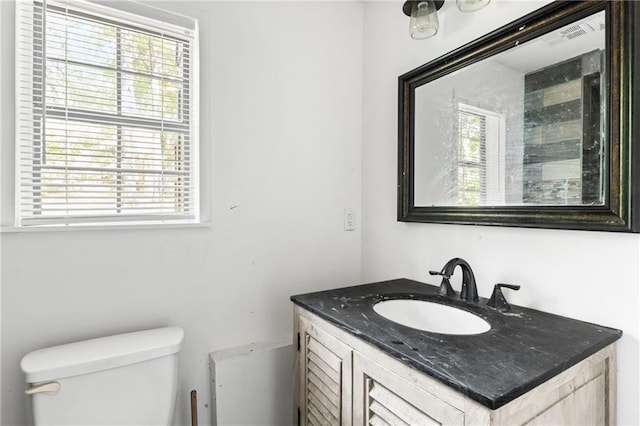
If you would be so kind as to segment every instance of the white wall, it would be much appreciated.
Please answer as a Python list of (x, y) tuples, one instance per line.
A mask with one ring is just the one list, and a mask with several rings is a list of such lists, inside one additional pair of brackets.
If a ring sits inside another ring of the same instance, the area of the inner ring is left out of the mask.
[[(2, 253), (3, 249), (2, 238), (0, 235), (0, 424), (2, 419), (3, 405), (1, 401), (2, 387), (2, 334), (2, 274), (3, 269), (2, 260)], [(0, 176), (3, 179), (0, 179), (0, 218), (2, 215), (4, 204), (3, 200), (4, 192), (1, 182), (4, 181), (3, 158), (3, 144), (0, 143)], [(0, 66), (0, 106), (2, 103), (1, 99), (5, 99), (7, 90), (11, 90), (11, 85), (5, 83), (6, 72), (4, 67)], [(5, 31), (0, 30), (0, 54), (5, 54), (9, 49), (9, 41), (13, 37), (8, 37)], [(7, 124), (2, 108), (0, 111), (0, 141), (5, 137), (5, 127)], [(5, 22), (6, 8), (0, 2), (0, 23), (4, 28)]]
[[(454, 2), (446, 2), (440, 14), (441, 32), (433, 38), (419, 42), (411, 40), (407, 33), (408, 21), (400, 12), (400, 4), (396, 2), (369, 2), (365, 4), (364, 94), (363, 161), (363, 281), (374, 281), (402, 276), (438, 284), (426, 273), (430, 269), (439, 269), (448, 259), (459, 256), (466, 259), (473, 266), (481, 296), (488, 297), (495, 282), (521, 283), (523, 289), (506, 295), (511, 302), (621, 329), (625, 332), (618, 346), (618, 420), (620, 424), (636, 425), (640, 423), (637, 403), (640, 398), (638, 374), (639, 334), (640, 236), (598, 232), (564, 231), (431, 224), (396, 223), (396, 184), (397, 76), (542, 6), (544, 2), (493, 0), (487, 8), (472, 14), (458, 13)], [(454, 287), (459, 290), (459, 281)]]
[[(208, 352), (286, 335), (292, 328), (290, 295), (360, 282), (360, 232), (343, 232), (343, 209), (360, 209), (361, 182), (362, 76), (362, 5), (355, 2), (303, 3), (191, 2), (161, 3), (161, 7), (180, 10), (201, 19), (202, 148), (207, 195), (211, 202), (211, 227), (136, 230), (0, 233), (2, 252), (2, 426), (24, 424), (24, 382), (18, 366), (22, 356), (37, 348), (94, 336), (172, 324), (185, 327), (186, 337), (182, 355), (177, 424), (189, 424), (189, 390), (198, 390), (200, 425), (210, 424), (209, 407)], [(10, 200), (12, 151), (13, 82), (11, 69), (5, 65), (12, 55), (13, 24), (13, 4), (0, 0), (3, 68), (1, 112), (2, 198)]]

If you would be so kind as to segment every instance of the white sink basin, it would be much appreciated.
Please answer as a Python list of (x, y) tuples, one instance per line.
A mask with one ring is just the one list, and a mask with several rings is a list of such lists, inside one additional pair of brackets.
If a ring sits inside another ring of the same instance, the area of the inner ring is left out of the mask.
[(490, 324), (479, 316), (458, 308), (428, 301), (404, 299), (395, 299), (380, 302), (374, 305), (373, 309), (380, 315), (399, 324), (424, 331), (443, 334), (466, 335), (480, 334), (490, 330)]

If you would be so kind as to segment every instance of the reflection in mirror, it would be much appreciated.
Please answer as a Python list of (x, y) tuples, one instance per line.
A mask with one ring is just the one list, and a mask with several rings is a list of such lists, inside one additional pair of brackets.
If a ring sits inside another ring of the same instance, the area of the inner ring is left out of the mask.
[(606, 200), (607, 187), (605, 154), (608, 148), (606, 108), (607, 86), (606, 18), (604, 11), (599, 11), (541, 36), (416, 87), (414, 101), (414, 205), (431, 207), (446, 206), (602, 206)]

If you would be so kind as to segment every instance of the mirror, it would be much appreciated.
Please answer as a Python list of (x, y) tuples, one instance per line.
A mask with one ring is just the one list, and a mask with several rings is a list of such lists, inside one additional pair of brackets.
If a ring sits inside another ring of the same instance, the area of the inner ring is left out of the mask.
[(640, 182), (633, 189), (630, 178), (638, 165), (638, 153), (632, 150), (632, 123), (629, 119), (632, 103), (630, 74), (633, 44), (632, 17), (639, 14), (633, 2), (577, 1), (553, 3), (474, 42), (399, 77), (399, 173), (398, 218), (402, 221), (477, 224), (638, 232), (638, 197)]

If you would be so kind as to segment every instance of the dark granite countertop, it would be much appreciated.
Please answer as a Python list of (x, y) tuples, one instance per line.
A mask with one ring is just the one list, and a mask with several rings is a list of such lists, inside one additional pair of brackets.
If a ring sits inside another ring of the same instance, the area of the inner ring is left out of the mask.
[[(388, 281), (292, 296), (293, 302), (329, 322), (378, 348), (391, 356), (448, 385), (491, 409), (497, 409), (619, 339), (623, 333), (618, 330), (514, 305), (508, 313), (502, 313), (486, 306), (487, 299), (481, 297), (479, 302), (460, 301), (457, 296), (448, 297), (437, 294), (438, 287), (406, 279)], [(425, 332), (398, 324), (383, 317), (373, 310), (373, 305), (379, 301), (396, 298), (424, 299), (452, 305), (476, 314), (491, 323), (491, 331), (475, 335), (450, 335)]]

